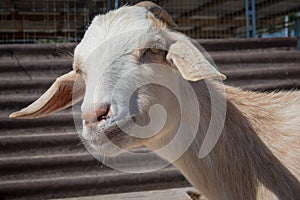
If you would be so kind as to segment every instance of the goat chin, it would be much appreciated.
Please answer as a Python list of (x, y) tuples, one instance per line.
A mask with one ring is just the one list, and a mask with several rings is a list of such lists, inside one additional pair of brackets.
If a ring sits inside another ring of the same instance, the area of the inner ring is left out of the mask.
[[(297, 199), (300, 192), (299, 177), (300, 179), (300, 148), (299, 144), (300, 138), (300, 120), (298, 116), (300, 115), (300, 92), (259, 93), (241, 90), (235, 87), (225, 86), (227, 107), (226, 118), (224, 128), (220, 137), (213, 149), (205, 158), (198, 158), (199, 151), (207, 130), (211, 113), (209, 94), (206, 85), (209, 84), (217, 91), (222, 86), (218, 83), (205, 81), (200, 81), (197, 83), (193, 83), (193, 87), (199, 100), (201, 115), (198, 132), (196, 137), (192, 144), (182, 156), (173, 163), (184, 175), (189, 181), (196, 188), (209, 199), (220, 199), (224, 200), (247, 199), (251, 200), (258, 199)], [(163, 138), (150, 142), (145, 146), (154, 151), (167, 145), (168, 138), (173, 137), (177, 130), (173, 130)], [(167, 154), (159, 155), (169, 160), (175, 150), (170, 150)], [(188, 102), (183, 106), (189, 106)]]

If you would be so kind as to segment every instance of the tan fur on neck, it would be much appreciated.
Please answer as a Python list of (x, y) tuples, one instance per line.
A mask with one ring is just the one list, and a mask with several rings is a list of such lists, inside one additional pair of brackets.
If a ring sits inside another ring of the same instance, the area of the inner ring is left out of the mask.
[[(198, 156), (199, 150), (204, 138), (210, 119), (210, 99), (204, 82), (202, 81), (193, 85), (199, 99), (201, 113), (200, 128), (196, 139), (189, 149), (174, 164), (196, 188), (210, 200), (217, 200), (262, 199), (266, 200), (273, 199), (296, 199), (300, 193), (300, 184), (299, 186), (300, 147), (299, 143), (300, 139), (300, 92), (259, 93), (241, 90), (230, 86), (225, 86), (227, 99), (227, 113), (224, 130), (213, 150), (205, 158), (201, 159)], [(219, 84), (211, 83), (218, 91)]]

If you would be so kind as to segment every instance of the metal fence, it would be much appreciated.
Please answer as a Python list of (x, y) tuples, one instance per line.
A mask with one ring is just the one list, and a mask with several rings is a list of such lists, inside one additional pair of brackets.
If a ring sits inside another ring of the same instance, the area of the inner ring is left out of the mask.
[[(179, 26), (178, 31), (182, 32), (194, 38), (234, 38), (238, 37), (242, 38), (247, 37), (291, 37), (296, 36), (295, 30), (295, 26), (300, 10), (300, 0), (190, 0), (186, 1), (178, 0), (156, 0), (154, 2), (165, 8), (173, 17)], [(140, 1), (137, 0), (45, 0), (0, 0), (0, 43), (14, 43), (69, 42), (76, 42), (80, 40), (94, 15), (101, 14), (124, 5), (132, 5)]]

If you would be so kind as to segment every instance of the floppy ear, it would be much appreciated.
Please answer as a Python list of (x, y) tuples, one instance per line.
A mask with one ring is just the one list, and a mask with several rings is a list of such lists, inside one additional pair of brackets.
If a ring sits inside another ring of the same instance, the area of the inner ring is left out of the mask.
[(204, 79), (218, 79), (225, 80), (226, 76), (220, 73), (204, 56), (192, 43), (190, 40), (184, 37), (178, 37), (178, 39), (173, 42), (169, 47), (168, 53), (166, 58), (168, 62), (172, 65), (176, 67), (183, 77), (185, 79), (189, 81), (198, 81)]
[(12, 113), (9, 117), (12, 118), (26, 118), (28, 119), (33, 118), (37, 118), (46, 116), (52, 113), (66, 108), (74, 104), (82, 99), (85, 93), (85, 87), (84, 80), (74, 70), (68, 73), (57, 78), (50, 88), (37, 100), (27, 107), (17, 112)]

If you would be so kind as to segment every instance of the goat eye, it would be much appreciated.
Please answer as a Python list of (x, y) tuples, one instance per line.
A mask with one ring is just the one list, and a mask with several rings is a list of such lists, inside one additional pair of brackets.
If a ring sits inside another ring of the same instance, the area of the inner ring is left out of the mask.
[(81, 69), (77, 69), (76, 72), (77, 73), (80, 75), (83, 75), (83, 71)]
[(150, 48), (150, 50), (153, 54), (157, 54), (161, 52), (161, 50), (156, 48)]

